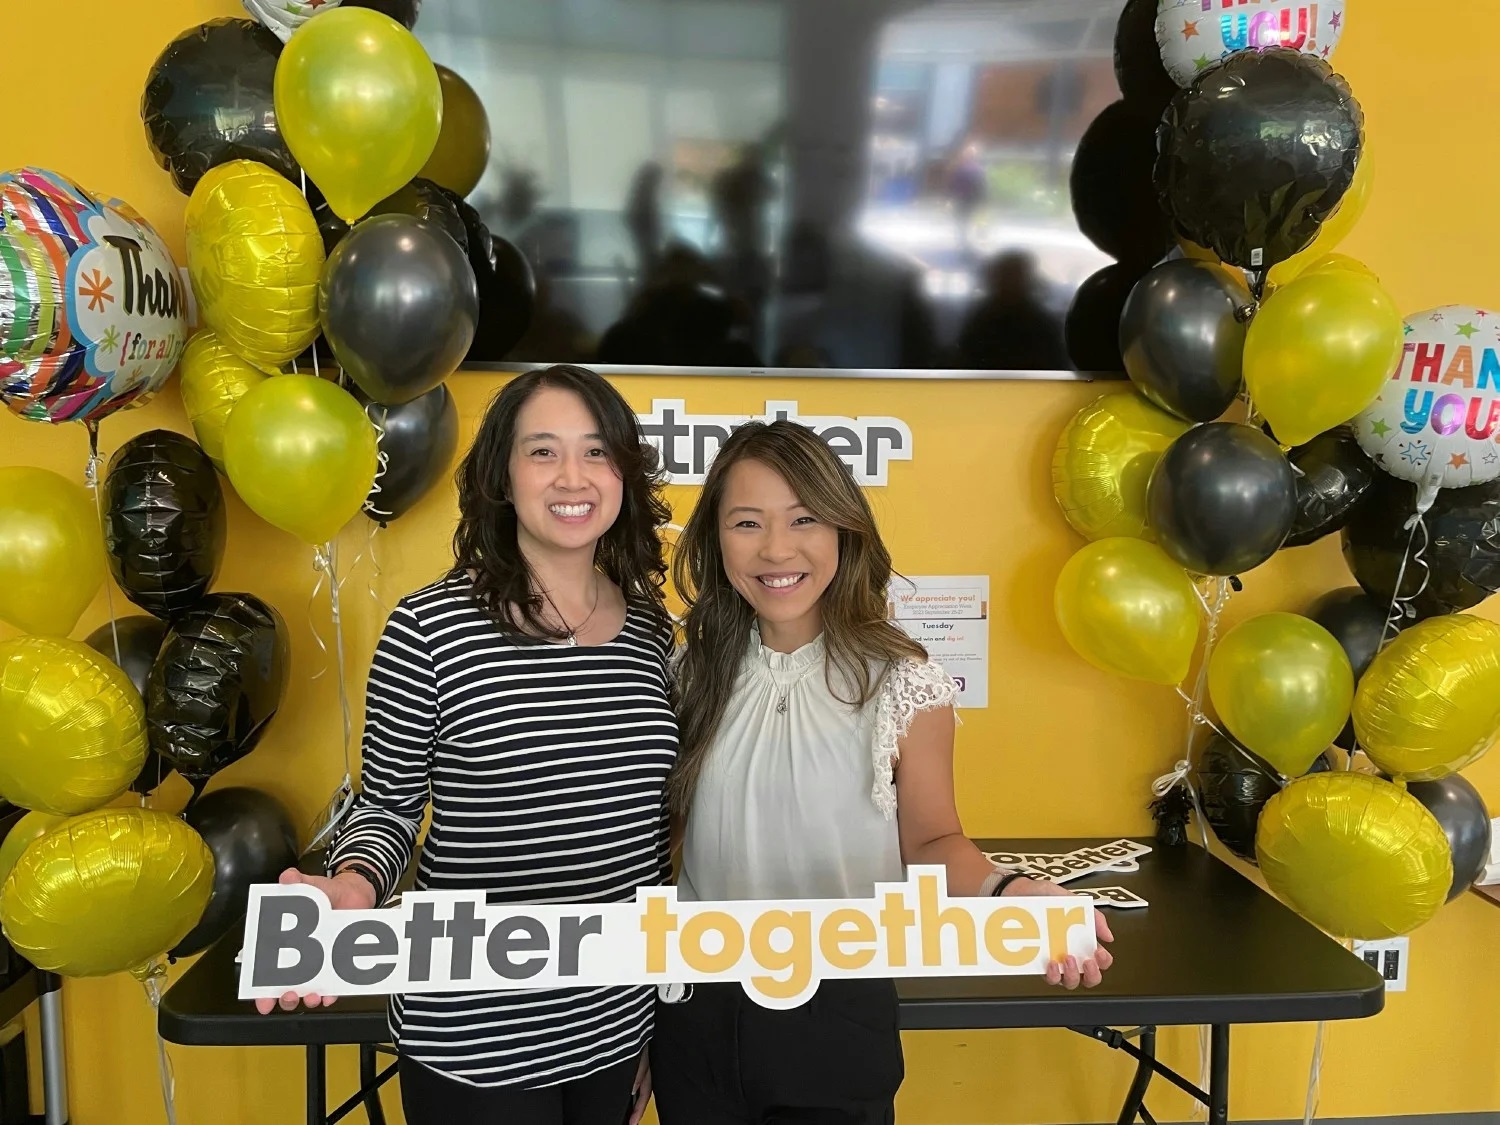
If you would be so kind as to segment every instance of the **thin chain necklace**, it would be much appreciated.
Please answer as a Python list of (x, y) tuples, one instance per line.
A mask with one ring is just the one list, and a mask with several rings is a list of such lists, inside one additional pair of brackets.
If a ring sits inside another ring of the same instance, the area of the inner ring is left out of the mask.
[(565, 643), (569, 646), (577, 646), (576, 634), (589, 622), (597, 609), (600, 589), (599, 575), (596, 570), (595, 575), (593, 605), (588, 614), (576, 627), (570, 626), (545, 589), (542, 590), (543, 596), (569, 634)]

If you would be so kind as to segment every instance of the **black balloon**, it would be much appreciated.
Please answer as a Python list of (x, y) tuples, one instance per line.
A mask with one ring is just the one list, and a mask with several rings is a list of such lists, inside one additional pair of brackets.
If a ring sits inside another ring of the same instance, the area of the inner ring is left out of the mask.
[(1077, 371), (1124, 372), (1125, 368), (1119, 344), (1119, 328), (1123, 309), (1133, 287), (1143, 273), (1139, 267), (1115, 263), (1099, 270), (1083, 281), (1075, 292), (1065, 318), (1064, 331), (1066, 347), (1070, 361)]
[(274, 33), (253, 19), (221, 18), (193, 27), (175, 38), (153, 63), (142, 98), (141, 113), (151, 151), (182, 193), (190, 194), (200, 178), (211, 168), (234, 159), (248, 159), (267, 165), (293, 181), (300, 182), (300, 168), (279, 132), (273, 94), (274, 76), (283, 45)]
[(252, 750), (279, 709), (289, 673), (289, 641), (284, 620), (276, 610), (251, 594), (220, 593), (209, 595), (173, 622), (150, 674), (145, 698), (148, 744), (188, 780), (199, 784)]
[(1491, 822), (1485, 802), (1472, 784), (1460, 774), (1455, 773), (1436, 780), (1407, 782), (1407, 791), (1435, 816), (1447, 837), (1452, 855), (1453, 879), (1446, 897), (1450, 902), (1471, 885), (1482, 873), (1489, 860), (1492, 832)]
[(1152, 473), (1147, 494), (1147, 520), (1164, 551), (1189, 572), (1227, 577), (1251, 570), (1271, 557), (1281, 547), (1296, 515), (1295, 473), (1277, 445), (1256, 428), (1237, 423), (1210, 423), (1192, 428), (1170, 445)]
[(343, 6), (365, 8), (379, 11), (401, 23), (409, 30), (413, 28), (419, 16), (421, 0), (343, 0)]
[(477, 362), (498, 362), (503, 360), (529, 330), (536, 302), (536, 283), (530, 264), (522, 253), (510, 242), (491, 233), (475, 208), (451, 189), (441, 188), (463, 224), (467, 237), (467, 255), (475, 277), (479, 301), (479, 310), (474, 337), (466, 356), (467, 360)]
[[(1337, 589), (1321, 596), (1303, 614), (1330, 632), (1342, 647), (1351, 664), (1356, 685), (1380, 649), (1387, 623), (1387, 606), (1378, 603), (1357, 586)], [(1351, 717), (1335, 740), (1336, 745), (1352, 751), (1357, 743)]]
[(1159, 261), (1172, 245), (1171, 229), (1153, 188), (1156, 117), (1120, 100), (1105, 107), (1085, 130), (1076, 148), (1070, 173), (1070, 195), (1077, 228), (1101, 250), (1121, 262), (1142, 265)]
[(1241, 276), (1221, 266), (1180, 257), (1158, 263), (1133, 287), (1123, 309), (1117, 332), (1125, 370), (1140, 392), (1159, 407), (1188, 421), (1209, 422), (1221, 417), (1234, 401), (1242, 386), (1242, 361), (1252, 297)]
[(1347, 428), (1341, 427), (1319, 435), (1306, 444), (1294, 448), (1288, 456), (1293, 466), (1301, 472), (1297, 479), (1298, 510), (1296, 519), (1284, 547), (1305, 546), (1342, 529), (1372, 486), (1378, 471)]
[(263, 791), (239, 786), (212, 791), (192, 803), (184, 813), (185, 822), (199, 833), (214, 859), (214, 873), (212, 895), (197, 924), (169, 954), (173, 958), (188, 957), (204, 950), (245, 917), (251, 885), (276, 882), (282, 871), (297, 865), (298, 853), (297, 833), (291, 817), (282, 803)]
[[(116, 619), (113, 626), (107, 622), (88, 636), (84, 642), (122, 668), (139, 694), (144, 698), (150, 671), (169, 626), (157, 617), (133, 615)], [(129, 787), (140, 794), (153, 792), (172, 770), (153, 750), (148, 748), (142, 769)]]
[(1396, 592), (1397, 579), (1410, 546), (1411, 556), (1406, 562), (1401, 584), (1401, 611), (1406, 623), (1469, 609), (1500, 589), (1500, 481), (1439, 491), (1431, 509), (1422, 517), (1426, 530), (1406, 527), (1416, 510), (1416, 486), (1381, 472), (1342, 532), (1343, 555), (1359, 585), (1382, 605), (1389, 606)]
[[(467, 253), (468, 239), (466, 227), (446, 189), (428, 180), (417, 178), (371, 208), (365, 217), (381, 214), (404, 214), (429, 222), (443, 230)], [(349, 224), (335, 214), (320, 193), (314, 202), (313, 193), (309, 190), (309, 197), (324, 243), (326, 253), (330, 253), (349, 231)]]
[(379, 451), (384, 454), (383, 467), (365, 504), (365, 514), (383, 525), (403, 515), (446, 474), (457, 448), (458, 424), (456, 405), (446, 385), (441, 385), (414, 400), (391, 408), (375, 402), (355, 391), (377, 431)]
[(1201, 744), (1193, 760), (1192, 779), (1198, 793), (1204, 817), (1214, 834), (1232, 854), (1252, 863), (1256, 863), (1255, 840), (1259, 817), (1266, 803), (1281, 790), (1283, 784), (1279, 775), (1259, 757), (1228, 737), (1213, 732)]
[(111, 457), (103, 490), (105, 548), (114, 580), (134, 604), (167, 620), (193, 606), (211, 587), (223, 558), (228, 521), (221, 487), (213, 462), (196, 442), (172, 430), (151, 430), (127, 442)]
[(1246, 269), (1266, 270), (1307, 247), (1350, 187), (1363, 142), (1363, 115), (1346, 82), (1323, 59), (1285, 47), (1236, 52), (1204, 71), (1169, 103), (1158, 128), (1155, 182), (1162, 205), (1180, 235), (1215, 252), (1222, 261)]
[(1163, 65), (1155, 27), (1159, 0), (1127, 0), (1116, 26), (1114, 45), (1114, 71), (1119, 88), (1125, 100), (1157, 118), (1179, 89)]

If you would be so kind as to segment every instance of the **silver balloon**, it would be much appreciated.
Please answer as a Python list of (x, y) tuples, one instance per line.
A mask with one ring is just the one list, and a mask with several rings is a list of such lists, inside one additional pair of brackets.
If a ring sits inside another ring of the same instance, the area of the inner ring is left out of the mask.
[(1409, 782), (1406, 789), (1438, 819), (1449, 842), (1452, 853), (1453, 880), (1446, 899), (1451, 902), (1480, 876), (1488, 861), (1491, 844), (1491, 821), (1484, 801), (1473, 785), (1457, 773), (1433, 781)]
[(358, 222), (327, 259), (320, 286), (320, 307), (323, 332), (340, 364), (358, 386), (374, 401), (393, 406), (411, 401), (433, 389), (460, 366), (474, 337), (478, 312), (476, 277), (462, 248), (440, 228), (407, 214), (380, 214)]
[(1189, 258), (1163, 260), (1137, 282), (1125, 304), (1120, 323), (1120, 346), (1127, 374), (1146, 398), (1165, 410), (1189, 421), (1210, 422), (1220, 417), (1234, 401), (1242, 386), (1242, 358), (1253, 300), (1241, 272)]
[(355, 391), (376, 430), (383, 465), (364, 507), (366, 515), (383, 526), (405, 513), (445, 475), (458, 447), (458, 421), (456, 405), (446, 385), (441, 385), (416, 399), (397, 406), (388, 406), (369, 400)]

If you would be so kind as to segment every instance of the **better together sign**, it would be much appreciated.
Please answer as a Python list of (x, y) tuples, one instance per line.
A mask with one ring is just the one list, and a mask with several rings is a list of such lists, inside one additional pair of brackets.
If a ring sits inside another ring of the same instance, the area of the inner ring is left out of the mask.
[(1091, 957), (1096, 949), (1092, 899), (1085, 897), (948, 898), (942, 867), (912, 867), (904, 883), (880, 884), (871, 899), (681, 903), (673, 887), (640, 888), (634, 904), (488, 905), (481, 894), (434, 891), (405, 893), (399, 906), (366, 911), (332, 910), (323, 894), (304, 886), (257, 885), (251, 888), (241, 964), (239, 998), (277, 997), (288, 991), (342, 996), (737, 981), (754, 1000), (769, 1008), (792, 1008), (805, 1002), (824, 978), (1042, 974), (1053, 959)]

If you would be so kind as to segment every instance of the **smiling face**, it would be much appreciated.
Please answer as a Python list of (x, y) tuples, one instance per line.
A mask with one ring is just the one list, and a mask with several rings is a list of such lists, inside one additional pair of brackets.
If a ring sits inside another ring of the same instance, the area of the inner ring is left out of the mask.
[(781, 475), (760, 461), (746, 458), (735, 463), (727, 472), (719, 512), (719, 540), (725, 573), (730, 583), (752, 607), (760, 622), (763, 643), (788, 652), (814, 639), (822, 629), (819, 601), (837, 572), (839, 561), (838, 529), (815, 516)]
[(552, 553), (590, 550), (611, 526), (621, 510), (623, 484), (610, 459), (598, 426), (582, 399), (571, 391), (543, 385), (525, 403), (518, 412), (509, 463), (509, 497), (517, 516), (517, 537), (523, 551)]

